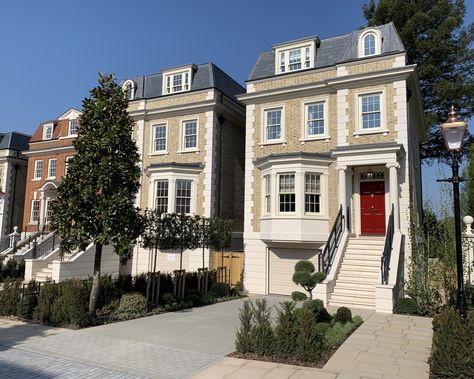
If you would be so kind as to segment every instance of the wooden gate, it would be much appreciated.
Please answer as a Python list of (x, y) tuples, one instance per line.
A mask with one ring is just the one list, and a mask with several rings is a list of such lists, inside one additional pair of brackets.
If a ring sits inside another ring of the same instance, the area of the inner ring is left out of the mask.
[(211, 268), (216, 269), (223, 266), (229, 270), (230, 274), (230, 286), (233, 287), (243, 288), (242, 284), (243, 284), (244, 257), (244, 252), (224, 251), (224, 253), (217, 251), (213, 251), (212, 256)]

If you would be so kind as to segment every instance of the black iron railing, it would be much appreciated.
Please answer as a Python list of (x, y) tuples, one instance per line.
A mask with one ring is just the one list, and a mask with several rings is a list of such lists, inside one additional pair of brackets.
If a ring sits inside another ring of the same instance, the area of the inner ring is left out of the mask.
[(326, 244), (322, 253), (320, 256), (320, 270), (327, 275), (332, 267), (333, 261), (343, 233), (344, 231), (344, 218), (342, 206), (340, 206), (337, 216)]
[(381, 260), (381, 280), (382, 284), (388, 284), (388, 279), (389, 275), (391, 254), (393, 247), (394, 225), (394, 205), (392, 204), (390, 217), (388, 222), (383, 253)]
[(50, 253), (60, 246), (60, 239), (55, 232), (48, 237), (38, 243), (36, 240), (33, 242), (33, 246), (32, 259), (38, 259), (43, 257)]
[(347, 206), (346, 211), (346, 226), (348, 231), (350, 232), (351, 230), (351, 211), (349, 206)]

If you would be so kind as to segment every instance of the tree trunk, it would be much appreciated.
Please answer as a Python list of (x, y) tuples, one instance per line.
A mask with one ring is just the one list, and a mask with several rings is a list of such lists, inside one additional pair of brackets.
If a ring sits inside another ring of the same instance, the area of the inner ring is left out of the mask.
[(89, 313), (94, 315), (97, 308), (97, 303), (99, 295), (100, 287), (100, 272), (101, 268), (102, 244), (96, 244), (95, 254), (94, 267), (94, 273), (92, 287), (90, 295), (89, 308)]

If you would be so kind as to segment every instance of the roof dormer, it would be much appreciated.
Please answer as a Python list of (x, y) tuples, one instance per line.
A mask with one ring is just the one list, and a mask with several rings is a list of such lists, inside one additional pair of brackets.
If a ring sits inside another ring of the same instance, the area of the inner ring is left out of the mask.
[(136, 88), (134, 81), (130, 80), (126, 80), (123, 84), (122, 86), (122, 90), (126, 93), (127, 98), (129, 101), (134, 100), (135, 96)]
[(163, 95), (167, 95), (175, 93), (184, 92), (191, 90), (192, 76), (197, 66), (191, 65), (187, 65), (176, 68), (162, 71), (163, 77), (163, 86), (162, 91)]
[(315, 62), (316, 48), (319, 41), (319, 37), (308, 37), (310, 38), (301, 39), (285, 43), (274, 45), (273, 48), (275, 52), (275, 74), (281, 74), (300, 70), (313, 68)]
[(358, 44), (358, 57), (361, 58), (381, 54), (381, 48), (382, 40), (381, 35), (379, 30), (374, 28), (366, 29), (360, 34)]

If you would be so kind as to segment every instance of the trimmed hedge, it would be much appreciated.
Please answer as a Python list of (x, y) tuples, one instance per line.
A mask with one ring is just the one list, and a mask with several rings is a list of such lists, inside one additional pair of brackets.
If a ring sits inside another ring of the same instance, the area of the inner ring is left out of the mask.
[(5, 316), (18, 316), (18, 311), (20, 299), (21, 288), (23, 280), (14, 278), (6, 278), (2, 285), (3, 287), (0, 293), (0, 315)]
[(339, 323), (344, 324), (352, 321), (352, 314), (349, 308), (345, 307), (341, 307), (337, 310), (336, 314), (335, 318), (334, 318), (336, 322), (341, 322)]
[(112, 314), (110, 319), (114, 321), (120, 321), (140, 317), (145, 315), (147, 311), (147, 302), (145, 297), (139, 293), (129, 293), (131, 294), (126, 294), (121, 297), (119, 306)]
[(474, 311), (469, 311), (467, 322), (461, 320), (458, 312), (452, 308), (447, 308), (433, 318), (433, 328), (434, 330), (430, 363), (432, 373), (442, 378), (474, 378)]
[(415, 300), (411, 298), (400, 298), (395, 301), (394, 312), (395, 313), (399, 314), (416, 315), (420, 315), (421, 311), (419, 306)]

